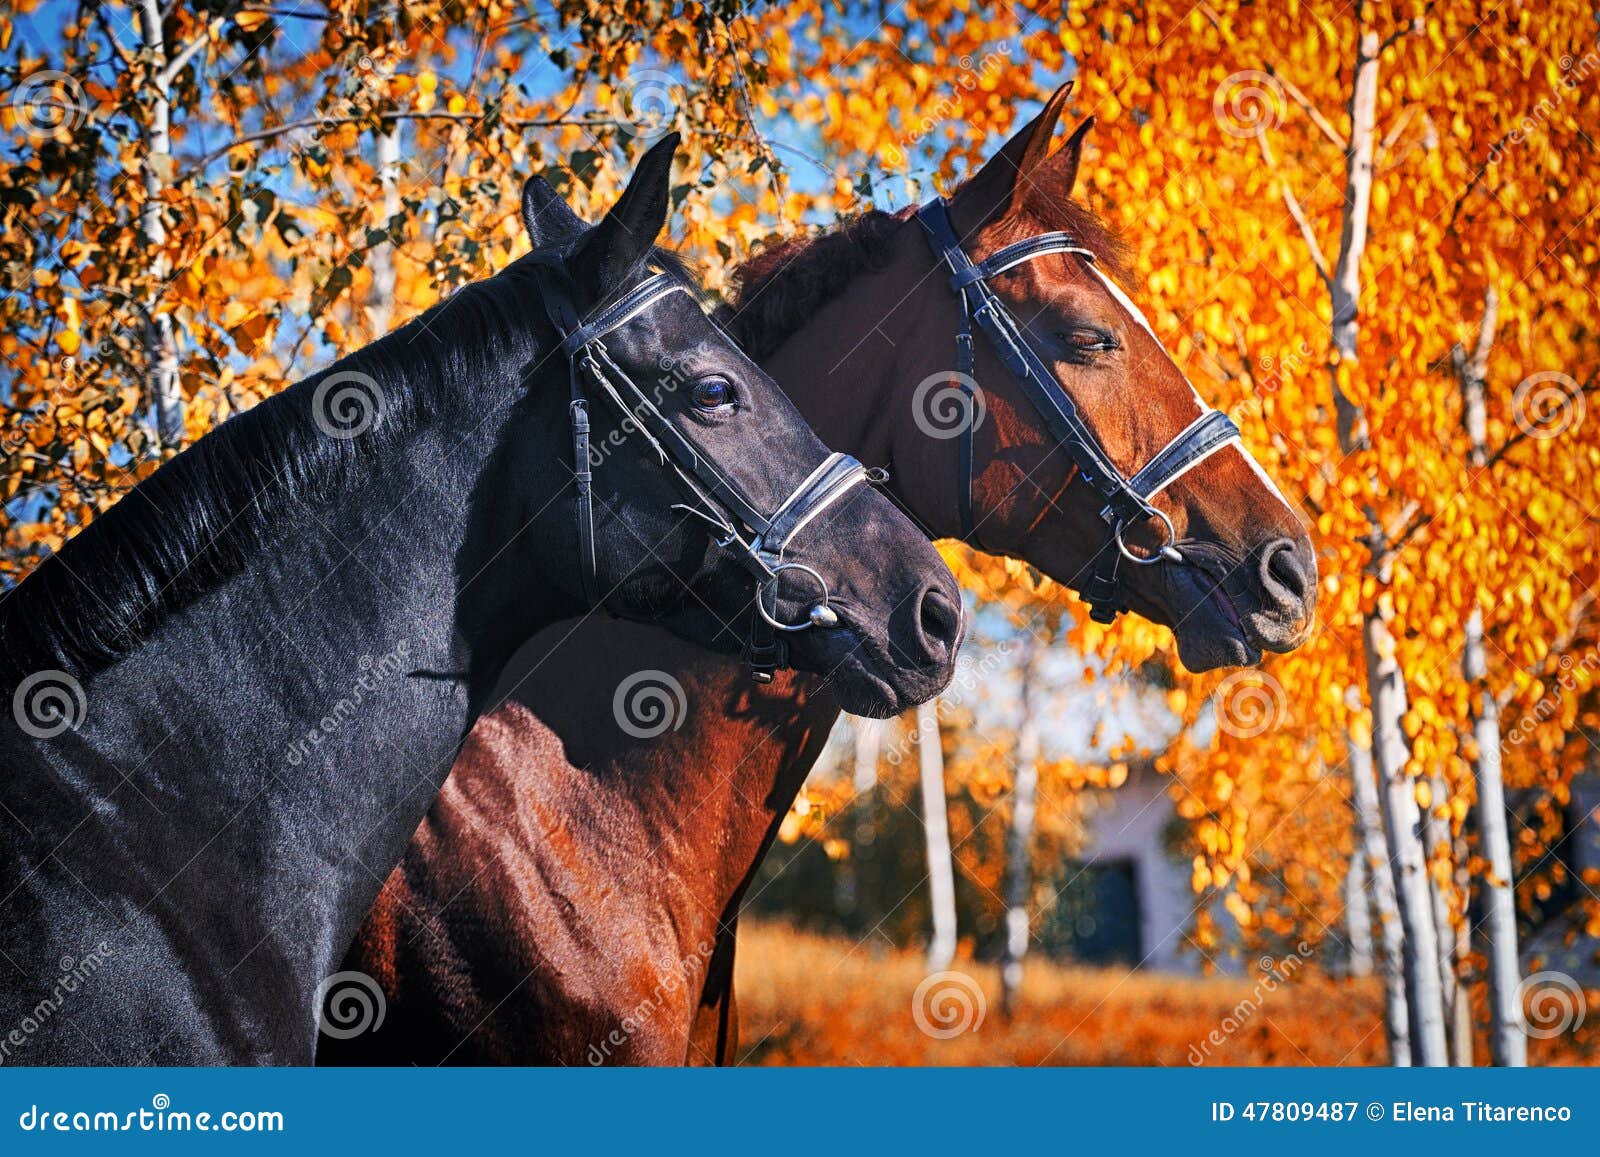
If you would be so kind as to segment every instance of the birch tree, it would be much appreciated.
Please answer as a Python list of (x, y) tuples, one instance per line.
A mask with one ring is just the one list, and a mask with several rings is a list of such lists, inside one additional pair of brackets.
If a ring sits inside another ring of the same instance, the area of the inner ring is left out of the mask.
[[(1368, 718), (1389, 862), (1394, 870), (1412, 1055), (1417, 1064), (1431, 1066), (1448, 1064), (1440, 943), (1417, 791), (1408, 766), (1412, 754), (1402, 725), (1408, 709), (1406, 681), (1397, 656), (1393, 630), (1393, 557), (1389, 531), (1371, 499), (1366, 500), (1368, 561), (1365, 571), (1376, 593), (1361, 610), (1361, 638), (1365, 664)], [(1339, 239), (1330, 265), (1288, 181), (1281, 182), (1284, 203), (1300, 226), (1309, 256), (1326, 285), (1333, 320), (1329, 331), (1330, 381), (1339, 450), (1349, 456), (1371, 448), (1366, 414), (1345, 386), (1359, 361), (1363, 257), (1367, 244), (1372, 198), (1380, 56), (1387, 45), (1366, 21), (1365, 5), (1357, 4), (1347, 107), (1348, 133), (1342, 140), (1345, 164)], [(1258, 138), (1265, 162), (1275, 163), (1265, 132)]]
[[(1489, 684), (1482, 609), (1474, 607), (1468, 620), (1462, 662), (1463, 675), (1470, 685), (1473, 704), (1473, 740), (1470, 755), (1477, 798), (1476, 811), (1479, 844), (1488, 865), (1488, 874), (1478, 885), (1486, 913), (1483, 924), (1489, 995), (1488, 1037), (1491, 1060), (1496, 1066), (1526, 1066), (1527, 1042), (1521, 1027), (1521, 1011), (1516, 1002), (1521, 983), (1511, 850), (1501, 760), (1502, 740), (1498, 704)], [(1486, 382), (1488, 361), (1495, 341), (1499, 315), (1499, 295), (1492, 283), (1486, 289), (1477, 340), (1469, 354), (1459, 343), (1451, 353), (1462, 399), (1462, 419), (1470, 444), (1470, 463), (1476, 471), (1488, 466)]]
[(1391, 1064), (1400, 1068), (1412, 1065), (1410, 1022), (1404, 967), (1404, 940), (1387, 842), (1384, 835), (1378, 789), (1370, 749), (1352, 740), (1347, 747), (1358, 835), (1356, 858), (1366, 865), (1373, 909), (1377, 914), (1382, 946), (1382, 968), (1385, 996), (1384, 1022)]
[(853, 751), (850, 804), (850, 853), (838, 868), (838, 907), (852, 927), (863, 933), (875, 927), (874, 892), (862, 878), (868, 848), (875, 838), (878, 768), (884, 723), (880, 720), (853, 716), (848, 718)]
[(1013, 784), (1011, 814), (1007, 835), (1005, 885), (1005, 933), (1001, 963), (1002, 1011), (1010, 1016), (1019, 1002), (1024, 962), (1031, 936), (1032, 863), (1041, 755), (1041, 691), (1039, 664), (1044, 650), (1030, 627), (1024, 627), (1020, 633), (1018, 665), (1018, 717), (1013, 764)]
[(916, 724), (931, 923), (927, 954), (928, 972), (947, 970), (954, 959), (958, 940), (953, 858), (949, 833), (943, 750), (937, 698), (920, 705), (916, 713)]

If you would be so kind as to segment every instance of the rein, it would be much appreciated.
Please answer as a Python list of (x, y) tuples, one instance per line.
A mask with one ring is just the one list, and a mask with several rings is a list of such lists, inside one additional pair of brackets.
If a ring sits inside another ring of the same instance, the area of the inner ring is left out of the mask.
[[(582, 320), (569, 279), (558, 266), (544, 262), (537, 266), (543, 304), (569, 359), (571, 387), (569, 414), (572, 428), (581, 591), (589, 607), (604, 605), (598, 586), (593, 517), (593, 483), (587, 382), (597, 387), (623, 422), (633, 422), (690, 501), (671, 506), (708, 524), (714, 544), (730, 552), (755, 580), (756, 596), (746, 651), (755, 681), (770, 682), (776, 669), (787, 665), (787, 649), (780, 634), (837, 626), (840, 618), (829, 604), (830, 592), (824, 577), (810, 565), (784, 559), (789, 544), (802, 529), (857, 486), (882, 480), (880, 475), (846, 454), (831, 453), (767, 516), (659, 410), (628, 373), (611, 358), (603, 338), (677, 292), (690, 293), (687, 287), (664, 272), (654, 273), (588, 323)], [(777, 618), (780, 580), (785, 571), (809, 576), (821, 593), (802, 622), (786, 623)]]
[[(1094, 622), (1110, 623), (1126, 608), (1119, 566), (1124, 559), (1136, 566), (1184, 562), (1171, 519), (1150, 500), (1188, 471), (1242, 435), (1233, 420), (1221, 410), (1207, 409), (1130, 478), (1124, 476), (1110, 459), (1051, 370), (1028, 343), (1017, 320), (988, 283), (990, 279), (1029, 260), (1055, 253), (1080, 255), (1103, 280), (1093, 253), (1065, 231), (1041, 234), (1007, 246), (975, 264), (964, 251), (950, 219), (946, 202), (940, 197), (919, 208), (916, 216), (936, 257), (946, 265), (963, 310), (957, 336), (957, 384), (969, 403), (966, 413), (974, 415), (975, 323), (989, 338), (1018, 386), (1043, 418), (1059, 445), (1074, 462), (1078, 474), (1105, 502), (1098, 515), (1107, 527), (1106, 541), (1096, 555), (1089, 581), (1081, 590)], [(968, 421), (961, 430), (958, 502), (963, 541), (977, 546), (973, 502), (975, 421)], [(1153, 519), (1165, 528), (1166, 542), (1149, 557), (1133, 553), (1124, 542), (1125, 530)]]

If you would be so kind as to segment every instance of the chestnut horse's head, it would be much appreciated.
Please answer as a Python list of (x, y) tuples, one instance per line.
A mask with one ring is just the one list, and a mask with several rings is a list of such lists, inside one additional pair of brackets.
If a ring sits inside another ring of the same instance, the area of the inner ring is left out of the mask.
[[(1093, 216), (1071, 201), (1088, 121), (1053, 155), (1047, 150), (1070, 84), (948, 200), (949, 219), (968, 257), (976, 263), (1021, 239), (1062, 230), (1094, 255), (1057, 252), (1022, 261), (988, 280), (1034, 353), (1069, 397), (1106, 456), (1124, 478), (1132, 478), (1207, 409), (1123, 287), (1116, 245)], [(1149, 500), (1170, 521), (1179, 560), (1119, 567), (1127, 607), (1173, 629), (1184, 665), (1195, 671), (1257, 662), (1263, 650), (1289, 651), (1305, 640), (1312, 626), (1317, 582), (1312, 544), (1296, 511), (1237, 439), (1185, 470)], [(965, 420), (976, 421), (972, 444), (972, 541), (987, 549), (1025, 558), (1056, 579), (1083, 590), (1110, 541), (1100, 514), (1105, 502), (1044, 422), (990, 336), (975, 326), (973, 377), (981, 394)], [(910, 314), (906, 329), (893, 335), (900, 380), (922, 386), (912, 403), (922, 418), (928, 406), (927, 386), (955, 368), (960, 305), (945, 268), (928, 249), (921, 280), (896, 314)], [(907, 422), (892, 435), (892, 456), (907, 495), (945, 494), (949, 509), (915, 511), (940, 530), (952, 526), (960, 439), (929, 435), (929, 421)], [(1125, 535), (1131, 553), (1150, 556), (1169, 540), (1158, 514)]]

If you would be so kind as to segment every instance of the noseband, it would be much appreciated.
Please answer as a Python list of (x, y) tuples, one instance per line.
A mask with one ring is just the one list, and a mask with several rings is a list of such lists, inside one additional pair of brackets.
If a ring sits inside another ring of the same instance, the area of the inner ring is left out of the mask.
[[(830, 590), (822, 575), (808, 564), (785, 560), (785, 551), (798, 532), (857, 486), (881, 479), (849, 455), (832, 453), (769, 515), (763, 515), (734, 482), (724, 476), (658, 408), (635, 381), (612, 359), (602, 339), (676, 292), (691, 293), (686, 286), (666, 273), (654, 273), (588, 323), (582, 321), (569, 277), (553, 262), (536, 265), (546, 314), (560, 335), (571, 369), (570, 415), (573, 443), (581, 590), (589, 606), (600, 606), (594, 531), (589, 406), (585, 380), (597, 386), (624, 423), (633, 423), (690, 500), (671, 506), (706, 523), (717, 546), (729, 551), (756, 581), (756, 596), (747, 651), (756, 681), (769, 683), (775, 670), (787, 664), (787, 649), (779, 634), (838, 626), (839, 616), (829, 604)], [(804, 575), (814, 582), (820, 596), (800, 623), (786, 623), (777, 618), (780, 578), (786, 571)]]
[[(1098, 275), (1094, 253), (1064, 231), (1041, 234), (1007, 246), (978, 263), (972, 262), (962, 248), (943, 199), (937, 199), (919, 208), (917, 217), (937, 258), (947, 266), (963, 309), (957, 338), (957, 385), (967, 397), (969, 416), (978, 414), (973, 397), (975, 358), (973, 322), (989, 337), (1013, 378), (1077, 468), (1077, 473), (1105, 502), (1098, 515), (1107, 527), (1106, 540), (1096, 556), (1090, 578), (1080, 591), (1095, 622), (1110, 623), (1126, 606), (1119, 564), (1148, 565), (1183, 562), (1171, 519), (1150, 501), (1180, 476), (1241, 436), (1235, 422), (1224, 412), (1208, 408), (1130, 478), (1124, 477), (1107, 455), (1054, 374), (1024, 338), (1022, 327), (988, 283), (990, 279), (1026, 261), (1054, 253), (1075, 254), (1087, 260)], [(959, 503), (963, 540), (977, 546), (972, 494), (975, 420), (968, 420), (961, 429)], [(1161, 523), (1166, 542), (1149, 557), (1133, 553), (1123, 539), (1127, 529), (1151, 520)]]

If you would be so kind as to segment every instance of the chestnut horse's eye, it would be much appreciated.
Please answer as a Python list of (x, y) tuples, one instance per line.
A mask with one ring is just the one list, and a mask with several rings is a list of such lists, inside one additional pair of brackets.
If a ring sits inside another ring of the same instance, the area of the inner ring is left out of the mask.
[(717, 376), (703, 379), (694, 383), (691, 393), (691, 399), (696, 407), (705, 411), (715, 411), (733, 402), (733, 389), (731, 383), (725, 378)]
[(1075, 352), (1090, 353), (1111, 351), (1117, 349), (1117, 343), (1112, 335), (1103, 331), (1087, 329), (1076, 329), (1068, 331), (1057, 331), (1056, 336), (1063, 346)]

